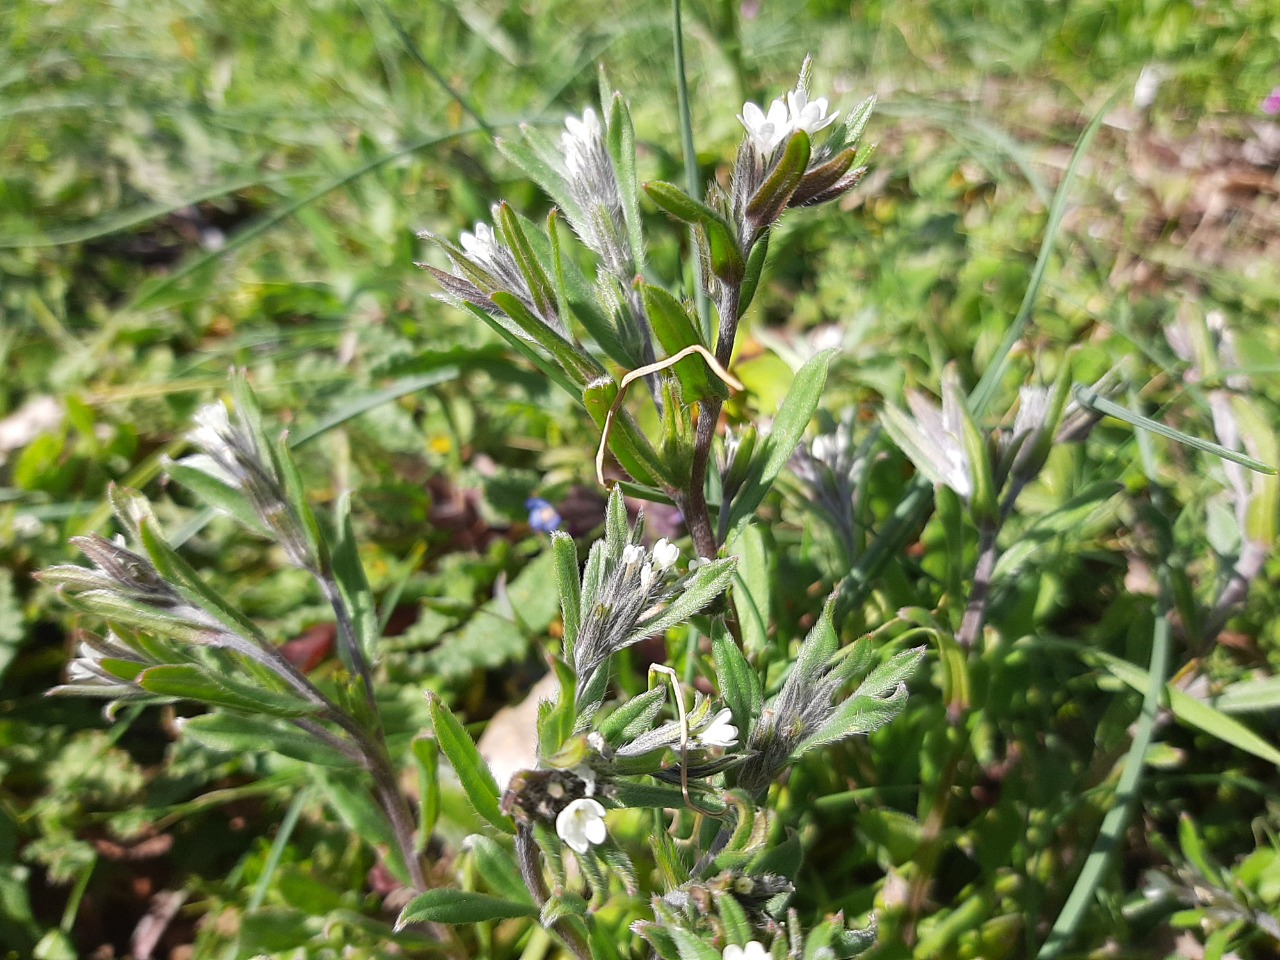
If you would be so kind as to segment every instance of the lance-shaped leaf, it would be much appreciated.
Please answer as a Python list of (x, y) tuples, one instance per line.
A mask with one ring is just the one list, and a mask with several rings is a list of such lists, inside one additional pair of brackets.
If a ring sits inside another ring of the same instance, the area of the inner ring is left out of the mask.
[(555, 531), (552, 535), (552, 546), (555, 574), (560, 597), (563, 631), (563, 654), (566, 661), (572, 662), (573, 652), (581, 622), (581, 585), (577, 551), (572, 537), (562, 531)]
[(761, 233), (751, 248), (739, 294), (739, 316), (743, 315), (751, 305), (755, 296), (767, 257), (770, 233), (766, 230)]
[(557, 206), (564, 210), (573, 222), (582, 222), (583, 211), (573, 196), (559, 167), (562, 162), (558, 146), (534, 127), (522, 124), (523, 143), (499, 138), (495, 143), (499, 150), (505, 157), (522, 170), (550, 196)]
[(797, 447), (809, 422), (817, 408), (825, 385), (829, 365), (837, 350), (823, 350), (810, 360), (798, 371), (773, 423), (770, 435), (760, 443), (752, 458), (748, 477), (731, 505), (729, 522), (730, 538), (750, 518)]
[(503, 241), (512, 254), (529, 290), (538, 313), (545, 317), (556, 315), (557, 306), (555, 290), (551, 281), (545, 272), (526, 235), (519, 218), (507, 203), (503, 202), (498, 205), (498, 223)]
[(733, 577), (737, 561), (736, 556), (713, 561), (700, 567), (685, 579), (677, 596), (665, 607), (647, 616), (642, 617), (624, 643), (619, 645), (619, 649), (684, 621), (700, 611), (725, 590)]
[(494, 839), (480, 834), (471, 834), (464, 840), (463, 847), (471, 853), (479, 875), (491, 891), (512, 903), (532, 905), (532, 900), (515, 861), (512, 851)]
[(355, 639), (366, 662), (372, 664), (376, 657), (379, 638), (378, 620), (372, 591), (359, 555), (350, 515), (350, 492), (344, 490), (337, 498), (334, 517), (336, 536), (332, 552), (332, 572), (347, 607), (355, 634)]
[(782, 156), (772, 171), (748, 203), (746, 213), (748, 219), (757, 231), (772, 225), (787, 207), (795, 191), (805, 176), (811, 152), (811, 143), (808, 134), (802, 130), (798, 130), (790, 137)]
[(492, 313), (469, 302), (464, 302), (464, 306), (475, 316), (496, 332), (521, 355), (527, 359), (551, 381), (576, 399), (581, 397), (581, 389), (562, 370), (558, 364), (550, 360), (534, 347), (519, 325), (515, 323), (503, 312)]
[(643, 484), (670, 486), (672, 481), (661, 459), (625, 408), (610, 419), (610, 413), (618, 393), (618, 384), (610, 377), (604, 376), (588, 384), (581, 394), (588, 412), (601, 430), (609, 423), (608, 447), (632, 478)]
[[(698, 329), (681, 301), (664, 289), (650, 284), (640, 282), (641, 294), (653, 333), (669, 356), (696, 344), (705, 347)], [(729, 396), (727, 385), (709, 371), (702, 356), (694, 355), (677, 362), (673, 368), (681, 385), (683, 397), (686, 403), (698, 402), (713, 397), (723, 400)]]
[(745, 274), (745, 263), (742, 251), (732, 229), (722, 216), (701, 202), (694, 200), (673, 184), (662, 181), (650, 181), (644, 185), (645, 191), (661, 209), (680, 220), (701, 227), (706, 239), (711, 267), (716, 276), (727, 283), (737, 284)]
[(241, 683), (226, 676), (214, 677), (207, 671), (193, 664), (164, 664), (146, 669), (138, 675), (137, 682), (143, 689), (155, 694), (200, 702), (251, 714), (263, 714), (281, 717), (299, 717), (317, 713), (318, 706), (289, 695)]
[(580, 391), (590, 381), (603, 375), (605, 371), (595, 359), (548, 325), (545, 321), (538, 317), (515, 295), (499, 290), (491, 296), (492, 302), (502, 310), (519, 328), (528, 337), (546, 350)]
[(751, 667), (721, 618), (717, 617), (712, 627), (712, 655), (719, 690), (733, 716), (733, 721), (739, 732), (740, 742), (746, 743), (752, 726), (763, 705), (763, 688), (759, 677)]
[(202, 455), (195, 455), (179, 461), (164, 459), (164, 472), (173, 480), (190, 490), (199, 500), (236, 520), (249, 529), (261, 535), (265, 535), (269, 532), (263, 527), (251, 505), (241, 491), (217, 478), (198, 466), (202, 462), (213, 462)]
[(297, 728), (261, 718), (221, 713), (209, 713), (182, 721), (181, 732), (184, 738), (188, 737), (213, 750), (231, 753), (258, 753), (265, 749), (302, 762), (324, 766), (350, 769), (358, 766), (357, 761), (351, 756)]
[(568, 317), (575, 318), (589, 336), (608, 358), (625, 368), (633, 368), (643, 363), (643, 357), (630, 348), (626, 338), (622, 337), (606, 312), (601, 306), (595, 289), (572, 259), (563, 253), (558, 226), (561, 219), (559, 211), (553, 208), (548, 215), (546, 237), (537, 232), (528, 233), (531, 245), (542, 256), (540, 244), (545, 240), (554, 275), (560, 312), (568, 327)]
[(606, 123), (607, 131), (607, 147), (613, 161), (635, 269), (639, 272), (643, 269), (645, 255), (638, 197), (639, 189), (636, 167), (635, 134), (628, 105), (622, 95), (615, 92), (608, 102)]
[(666, 688), (660, 686), (634, 697), (616, 709), (597, 725), (597, 730), (609, 745), (614, 748), (632, 740), (651, 728), (666, 701)]
[(438, 888), (422, 893), (409, 902), (401, 912), (396, 922), (397, 931), (408, 924), (429, 922), (448, 924), (473, 923), (519, 917), (534, 917), (538, 915), (538, 909), (528, 902), (518, 902), (473, 892), (446, 888)]
[(872, 672), (851, 696), (840, 704), (826, 722), (794, 748), (790, 759), (794, 760), (815, 747), (839, 741), (851, 736), (872, 732), (896, 717), (905, 706), (907, 695), (905, 681), (916, 669), (924, 654), (924, 647), (918, 647), (898, 654)]
[(468, 798), (479, 815), (502, 833), (514, 834), (515, 829), (511, 819), (503, 814), (500, 807), (500, 791), (489, 767), (479, 753), (473, 740), (462, 725), (438, 696), (428, 691), (426, 696), (436, 738), (441, 750), (449, 760)]

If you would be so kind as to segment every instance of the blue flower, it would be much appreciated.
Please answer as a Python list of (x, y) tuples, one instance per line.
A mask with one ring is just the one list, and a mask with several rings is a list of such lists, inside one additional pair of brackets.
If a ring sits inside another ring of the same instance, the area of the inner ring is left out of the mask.
[(550, 533), (556, 531), (563, 520), (551, 503), (544, 499), (537, 497), (532, 497), (527, 500), (525, 505), (529, 512), (529, 525), (533, 530), (543, 533)]

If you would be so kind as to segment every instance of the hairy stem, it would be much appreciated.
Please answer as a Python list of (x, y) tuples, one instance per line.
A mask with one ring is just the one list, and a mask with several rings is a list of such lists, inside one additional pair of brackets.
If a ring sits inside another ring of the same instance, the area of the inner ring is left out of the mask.
[(418, 892), (424, 892), (428, 887), (414, 836), (414, 824), (412, 812), (398, 785), (394, 769), (384, 749), (378, 748), (373, 755), (367, 758), (379, 801), (390, 822), (414, 888)]
[(974, 574), (973, 587), (956, 640), (962, 649), (970, 649), (978, 639), (984, 624), (990, 594), (991, 582), (998, 555), (996, 543), (999, 528), (994, 525), (984, 525), (980, 532), (979, 554)]
[(361, 680), (364, 687), (365, 698), (371, 717), (375, 719), (380, 730), (381, 725), (377, 708), (371, 667), (361, 648), (348, 607), (335, 579), (330, 571), (325, 571), (317, 576), (323, 592), (335, 614), (338, 642), (346, 654), (346, 659)]
[[(517, 827), (515, 842), (516, 857), (521, 875), (535, 903), (541, 910), (550, 897), (543, 878), (540, 852), (530, 825), (520, 823)], [(558, 935), (578, 960), (592, 960), (591, 950), (578, 932), (562, 917), (551, 924), (552, 931)]]

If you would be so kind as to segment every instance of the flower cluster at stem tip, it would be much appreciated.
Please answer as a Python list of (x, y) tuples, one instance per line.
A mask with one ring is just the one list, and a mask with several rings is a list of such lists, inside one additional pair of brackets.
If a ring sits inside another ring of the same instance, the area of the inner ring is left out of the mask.
[(771, 103), (767, 113), (753, 102), (746, 102), (738, 118), (746, 130), (749, 137), (764, 155), (770, 155), (796, 132), (802, 130), (811, 136), (834, 123), (839, 118), (839, 110), (828, 114), (828, 100), (824, 96), (810, 101), (803, 74), (796, 88)]

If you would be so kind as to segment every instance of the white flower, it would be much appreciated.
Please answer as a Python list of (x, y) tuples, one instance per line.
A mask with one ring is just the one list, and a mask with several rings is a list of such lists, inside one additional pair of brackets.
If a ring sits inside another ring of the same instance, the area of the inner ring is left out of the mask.
[(603, 142), (603, 128), (593, 108), (587, 108), (581, 118), (571, 116), (566, 118), (565, 123), (566, 131), (561, 134), (561, 145), (567, 170), (571, 177), (575, 178), (581, 175), (588, 166), (588, 156)]
[(486, 266), (492, 264), (497, 254), (499, 245), (491, 226), (482, 222), (476, 224), (473, 233), (461, 232), (459, 239), (463, 251), (476, 261)]
[(651, 563), (647, 562), (640, 568), (640, 583), (642, 590), (648, 590), (653, 580), (654, 572), (654, 568)]
[(712, 563), (712, 559), (698, 556), (690, 560), (688, 567), (689, 574), (693, 574), (697, 570)]
[(652, 553), (653, 564), (658, 571), (664, 571), (670, 567), (679, 559), (680, 551), (675, 545), (662, 538), (653, 546)]
[(766, 157), (771, 156), (776, 149), (793, 131), (787, 106), (780, 97), (773, 101), (766, 115), (756, 103), (746, 102), (738, 118), (747, 131), (749, 138)]
[(735, 944), (731, 944), (725, 947), (722, 954), (723, 960), (769, 960), (770, 954), (762, 944), (754, 940), (749, 942), (744, 946), (739, 946)]
[(586, 798), (582, 798), (573, 801), (560, 812), (556, 820), (556, 830), (558, 835), (571, 849), (580, 854), (586, 853), (590, 846), (604, 843), (607, 833), (604, 818), (604, 808), (597, 800)]
[(699, 745), (704, 747), (708, 746), (731, 747), (736, 745), (738, 741), (738, 728), (731, 722), (733, 713), (727, 708), (723, 708), (716, 714), (711, 719), (707, 726), (697, 736), (697, 741)]
[(623, 548), (621, 556), (621, 562), (624, 568), (629, 572), (631, 571), (643, 561), (645, 554), (642, 546), (635, 544), (630, 544)]
[(188, 434), (187, 439), (216, 457), (230, 452), (230, 445), (226, 438), (232, 431), (228, 410), (222, 401), (202, 406), (193, 419), (197, 427)]
[(839, 111), (827, 115), (828, 103), (827, 98), (820, 98), (809, 102), (807, 90), (798, 87), (786, 95), (788, 119), (790, 131), (803, 130), (811, 136), (835, 122), (839, 115)]

